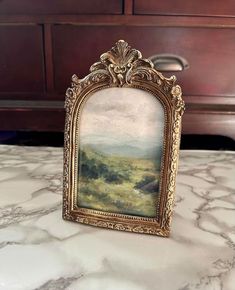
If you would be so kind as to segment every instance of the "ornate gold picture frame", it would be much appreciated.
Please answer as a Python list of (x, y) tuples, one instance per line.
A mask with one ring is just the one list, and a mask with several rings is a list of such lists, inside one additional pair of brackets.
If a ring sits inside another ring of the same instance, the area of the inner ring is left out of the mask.
[(181, 97), (181, 88), (175, 84), (176, 80), (174, 76), (166, 78), (159, 72), (155, 70), (151, 61), (144, 59), (139, 51), (130, 47), (125, 41), (119, 40), (111, 50), (101, 55), (100, 61), (92, 65), (89, 73), (83, 80), (73, 75), (71, 88), (67, 89), (65, 105), (66, 110), (64, 156), (63, 205), (63, 219), (101, 227), (139, 233), (153, 234), (165, 237), (169, 236), (174, 196), (181, 128), (181, 118), (184, 111), (184, 103)]

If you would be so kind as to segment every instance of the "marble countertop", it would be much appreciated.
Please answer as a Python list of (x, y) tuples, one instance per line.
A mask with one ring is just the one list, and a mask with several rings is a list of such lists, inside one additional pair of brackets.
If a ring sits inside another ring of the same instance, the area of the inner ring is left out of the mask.
[(175, 214), (173, 218), (171, 238), (167, 238), (114, 231), (63, 221), (61, 217), (62, 167), (62, 148), (38, 147), (22, 147), (1, 145), (0, 150), (0, 289), (7, 290), (23, 289), (52, 290), (64, 289), (77, 290), (212, 290), (235, 290), (235, 152), (203, 151), (181, 151), (177, 181)]

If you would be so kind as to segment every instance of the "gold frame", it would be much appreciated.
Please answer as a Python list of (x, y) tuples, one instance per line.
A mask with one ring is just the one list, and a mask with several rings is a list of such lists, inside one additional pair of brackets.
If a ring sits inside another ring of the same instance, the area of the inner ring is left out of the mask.
[[(65, 106), (66, 112), (64, 146), (63, 200), (63, 219), (105, 228), (120, 230), (138, 233), (152, 234), (167, 237), (170, 232), (170, 226), (174, 201), (175, 182), (177, 169), (181, 129), (181, 120), (184, 110), (184, 102), (181, 96), (182, 95), (180, 86), (175, 85), (176, 77), (165, 78), (161, 73), (155, 70), (153, 64), (150, 60), (144, 59), (139, 51), (130, 47), (125, 41), (119, 40), (111, 50), (105, 53), (100, 56), (100, 61), (92, 65), (90, 69), (90, 73), (85, 78), (80, 79), (75, 75), (72, 76), (72, 83), (66, 94)], [(138, 88), (149, 92), (157, 98), (163, 106), (165, 118), (164, 131), (163, 151), (161, 167), (161, 174), (159, 195), (160, 197), (156, 210), (157, 214), (156, 218), (141, 217), (107, 212), (78, 207), (76, 202), (77, 178), (78, 141), (79, 117), (81, 110), (86, 99), (96, 91), (111, 87), (119, 87)]]

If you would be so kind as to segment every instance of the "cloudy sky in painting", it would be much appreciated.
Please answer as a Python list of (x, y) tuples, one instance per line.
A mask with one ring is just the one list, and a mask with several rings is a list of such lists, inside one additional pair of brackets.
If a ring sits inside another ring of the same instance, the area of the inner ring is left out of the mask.
[(87, 101), (83, 108), (80, 121), (80, 134), (82, 143), (106, 143), (107, 145), (130, 144), (137, 146), (141, 146), (145, 143), (149, 143), (149, 147), (156, 145), (161, 143), (163, 136), (163, 127), (164, 113), (163, 108), (159, 101), (149, 93), (142, 90), (131, 88), (108, 88), (94, 93)]

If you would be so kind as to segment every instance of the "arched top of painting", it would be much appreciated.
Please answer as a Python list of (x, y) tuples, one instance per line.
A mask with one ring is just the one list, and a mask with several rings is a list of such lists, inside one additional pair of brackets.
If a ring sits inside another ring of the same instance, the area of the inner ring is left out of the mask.
[[(95, 92), (89, 97), (83, 107), (80, 116), (80, 131), (79, 129), (80, 139), (91, 144), (95, 137), (97, 143), (102, 142), (105, 140), (118, 148), (120, 147), (120, 142), (125, 143), (128, 147), (135, 146), (141, 148), (148, 143), (151, 149), (156, 145), (160, 146), (159, 141), (163, 140), (165, 119), (164, 114), (164, 109), (161, 103), (151, 94), (146, 91), (132, 88), (109, 88)], [(158, 132), (158, 138), (156, 138), (156, 132)]]

